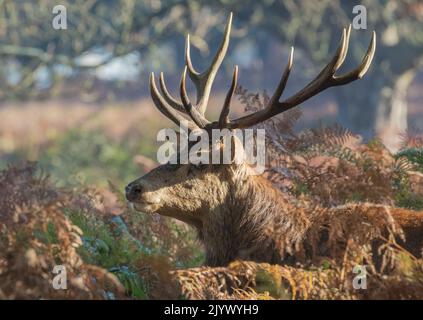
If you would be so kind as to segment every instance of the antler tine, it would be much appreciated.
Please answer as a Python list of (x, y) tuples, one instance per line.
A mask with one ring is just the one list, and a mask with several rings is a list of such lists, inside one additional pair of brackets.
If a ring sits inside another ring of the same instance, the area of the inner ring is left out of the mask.
[(231, 12), (228, 19), (225, 29), (223, 39), (215, 55), (211, 64), (207, 70), (202, 73), (197, 72), (194, 68), (192, 64), (190, 53), (190, 39), (188, 34), (186, 39), (185, 54), (186, 65), (188, 69), (188, 73), (190, 78), (194, 83), (196, 87), (197, 91), (197, 109), (201, 115), (204, 115), (207, 105), (209, 98), (210, 93), (213, 82), (218, 70), (226, 54), (229, 44), (230, 35), (232, 20), (232, 12)]
[(159, 85), (160, 83), (160, 88), (163, 94), (163, 97), (169, 105), (181, 112), (185, 112), (185, 110), (183, 104), (179, 102), (174, 98), (171, 95), (167, 89), (167, 88), (165, 84), (163, 72), (161, 72), (160, 74), (160, 78)]
[(344, 47), (343, 54), (340, 58), (337, 65), (335, 67), (336, 70), (343, 64), (347, 55), (349, 47), (350, 36), (351, 32), (351, 23), (346, 30), (345, 42)]
[(221, 129), (226, 128), (229, 126), (230, 122), (228, 117), (230, 109), (230, 103), (234, 93), (237, 86), (238, 70), (238, 66), (235, 66), (233, 74), (232, 81), (230, 88), (225, 98), (224, 104), (222, 108), (222, 110), (219, 117), (219, 128)]
[(289, 57), (282, 76), (280, 81), (274, 93), (269, 101), (268, 106), (264, 109), (262, 109), (254, 113), (240, 118), (230, 122), (227, 126), (234, 129), (237, 128), (245, 128), (254, 125), (271, 117), (269, 114), (279, 112), (280, 104), (279, 100), (286, 86), (293, 64), (293, 59), (294, 49), (292, 46)]
[(302, 92), (308, 91), (310, 87), (317, 87), (321, 85), (329, 78), (331, 78), (339, 68), (345, 60), (348, 48), (348, 44), (349, 38), (350, 28), (348, 28), (348, 33), (344, 27), (342, 34), (341, 40), (339, 45), (332, 59), (312, 81), (297, 94), (299, 94)]
[(376, 47), (376, 34), (373, 30), (372, 38), (368, 48), (366, 54), (361, 63), (357, 68), (345, 74), (340, 76), (334, 77), (335, 85), (336, 86), (345, 84), (355, 80), (361, 79), (367, 72), (370, 66), (374, 56)]
[(269, 106), (273, 107), (279, 103), (279, 100), (286, 86), (291, 70), (293, 65), (293, 61), (294, 47), (291, 47), (290, 56), (289, 54), (288, 62), (286, 66), (283, 74), (277, 88), (274, 93), (269, 102)]
[(186, 91), (186, 80), (187, 66), (185, 66), (181, 77), (180, 86), (180, 90), (181, 100), (184, 108), (186, 112), (191, 118), (194, 122), (195, 124), (201, 128), (203, 128), (209, 123), (210, 123), (208, 120), (203, 117), (203, 115), (198, 112), (196, 108), (194, 108), (189, 99), (188, 95)]
[(281, 102), (277, 102), (282, 93), (289, 75), (290, 68), (289, 63), (280, 83), (267, 107), (257, 112), (238, 119), (231, 122), (231, 128), (245, 128), (266, 120), (278, 114), (286, 111), (300, 104), (313, 96), (330, 87), (343, 85), (362, 78), (368, 70), (373, 59), (376, 48), (376, 35), (374, 31), (366, 54), (361, 63), (357, 68), (346, 74), (339, 76), (334, 75), (345, 60), (348, 48), (351, 26), (346, 30), (344, 27), (342, 35), (341, 42), (335, 54), (331, 60), (322, 70), (317, 77), (301, 90), (292, 96)]
[[(334, 76), (335, 72), (337, 71), (344, 61), (347, 53), (350, 30), (350, 26), (347, 32), (344, 27), (340, 46), (329, 64), (320, 72), (318, 76), (303, 89), (296, 94), (281, 103), (283, 109), (289, 109), (303, 102), (313, 96), (330, 87), (335, 86), (342, 85), (358, 79), (358, 77), (354, 77), (354, 73), (361, 69), (367, 65), (367, 67), (361, 77), (366, 73), (374, 56), (375, 48), (375, 32), (373, 32), (372, 38), (367, 52), (361, 65), (356, 69), (350, 73), (339, 77)], [(340, 82), (341, 78), (343, 82)]]
[(192, 64), (190, 50), (190, 36), (191, 35), (187, 34), (185, 44), (185, 61), (187, 68), (188, 66), (188, 71), (190, 79), (194, 82), (197, 87), (197, 82), (199, 78), (200, 74), (200, 73), (195, 70)]
[(197, 125), (191, 121), (188, 120), (184, 117), (177, 111), (172, 108), (160, 94), (156, 86), (154, 74), (153, 71), (150, 75), (150, 91), (152, 99), (155, 105), (159, 110), (159, 111), (176, 124), (179, 125), (183, 121), (188, 121), (188, 129), (191, 131), (199, 129)]

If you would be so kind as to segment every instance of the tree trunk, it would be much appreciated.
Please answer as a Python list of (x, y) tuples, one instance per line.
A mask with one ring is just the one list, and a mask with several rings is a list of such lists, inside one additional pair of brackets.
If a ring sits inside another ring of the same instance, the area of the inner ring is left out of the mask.
[(401, 140), (401, 134), (405, 133), (407, 126), (407, 91), (416, 73), (414, 69), (410, 69), (402, 74), (394, 81), (392, 86), (382, 88), (380, 99), (377, 110), (375, 126), (377, 134), (382, 140), (386, 147), (392, 151), (396, 151), (400, 148)]

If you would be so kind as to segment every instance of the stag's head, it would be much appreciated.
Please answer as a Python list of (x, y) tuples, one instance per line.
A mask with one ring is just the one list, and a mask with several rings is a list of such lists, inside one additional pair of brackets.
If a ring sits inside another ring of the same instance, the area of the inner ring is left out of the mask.
[[(230, 103), (237, 85), (238, 69), (235, 65), (231, 85), (223, 104), (218, 121), (210, 121), (206, 119), (205, 114), (213, 82), (228, 49), (233, 14), (230, 14), (224, 33), (223, 39), (210, 67), (202, 73), (197, 72), (193, 67), (190, 56), (190, 45), (189, 34), (186, 39), (185, 58), (185, 66), (180, 83), (180, 101), (171, 96), (165, 85), (163, 73), (161, 73), (159, 81), (161, 94), (157, 88), (154, 73), (150, 75), (150, 89), (153, 102), (160, 112), (176, 124), (187, 123), (188, 132), (204, 131), (209, 133), (214, 129), (227, 130), (244, 129), (254, 126), (294, 107), (330, 87), (343, 85), (362, 78), (369, 68), (375, 52), (376, 41), (374, 32), (366, 54), (361, 63), (356, 69), (342, 75), (334, 75), (346, 58), (351, 28), (343, 30), (340, 44), (332, 59), (313, 80), (300, 91), (284, 100), (280, 101), (293, 65), (293, 47), (291, 50), (288, 61), (276, 90), (265, 108), (237, 119), (229, 119)], [(240, 193), (253, 173), (252, 169), (241, 161), (233, 161), (228, 164), (163, 164), (142, 177), (130, 183), (126, 188), (126, 197), (138, 211), (150, 213), (156, 212), (163, 215), (171, 216), (196, 226), (201, 226), (208, 213), (214, 209), (224, 206), (228, 198)], [(231, 138), (232, 143), (220, 144), (220, 149), (231, 148), (231, 159), (244, 159), (243, 155), (238, 155), (243, 149), (237, 138)], [(187, 72), (197, 91), (196, 105), (191, 103), (186, 91), (186, 78)], [(210, 141), (210, 148), (215, 147), (214, 142)]]

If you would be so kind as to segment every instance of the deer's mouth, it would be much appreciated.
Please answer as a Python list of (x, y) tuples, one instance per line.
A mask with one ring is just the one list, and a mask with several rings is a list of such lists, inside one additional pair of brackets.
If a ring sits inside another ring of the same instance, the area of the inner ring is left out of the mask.
[(149, 192), (145, 187), (139, 183), (130, 183), (125, 189), (127, 199), (131, 208), (141, 212), (149, 213), (153, 213), (157, 211), (161, 206), (161, 199), (159, 194), (153, 192)]
[(132, 208), (133, 208), (137, 211), (147, 213), (155, 213), (161, 206), (159, 202), (131, 202), (130, 204)]

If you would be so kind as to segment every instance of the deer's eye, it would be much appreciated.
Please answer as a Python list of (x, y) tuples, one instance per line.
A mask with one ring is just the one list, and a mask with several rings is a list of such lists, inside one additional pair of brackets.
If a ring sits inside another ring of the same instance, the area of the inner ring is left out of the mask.
[(184, 188), (189, 190), (193, 189), (193, 185), (187, 183), (182, 186), (186, 187)]
[(191, 164), (188, 169), (188, 174), (192, 174), (194, 171), (205, 170), (203, 169), (207, 168), (207, 164), (203, 164), (199, 163), (201, 164)]
[(169, 162), (166, 166), (166, 169), (169, 171), (175, 171), (179, 169), (180, 167), (180, 165), (178, 164), (169, 164)]
[(193, 164), (193, 167), (198, 170), (202, 170), (206, 169), (208, 165), (206, 164), (201, 163), (197, 164)]

